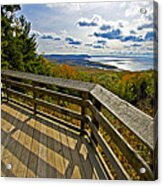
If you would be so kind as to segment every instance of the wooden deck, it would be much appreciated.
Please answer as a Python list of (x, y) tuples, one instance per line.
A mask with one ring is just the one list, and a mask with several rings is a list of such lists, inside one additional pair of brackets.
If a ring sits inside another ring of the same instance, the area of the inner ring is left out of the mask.
[[(2, 172), (1, 175), (7, 177), (30, 177), (53, 178), (69, 178), (80, 179), (78, 178), (87, 179), (105, 179), (104, 173), (101, 169), (95, 152), (91, 145), (88, 142), (86, 138), (80, 136), (79, 133), (73, 131), (60, 125), (60, 124), (43, 117), (35, 115), (31, 112), (23, 108), (10, 103), (5, 103), (7, 104), (2, 104), (1, 113), (1, 141), (2, 145), (1, 156), (2, 157), (1, 168)], [(7, 164), (11, 164), (11, 169), (7, 169)]]
[[(157, 117), (153, 118), (144, 113), (108, 90), (97, 84), (83, 82), (33, 74), (8, 70), (2, 70), (2, 100), (4, 103), (2, 106), (2, 176), (29, 177), (73, 178), (102, 179), (108, 179), (129, 180), (133, 179), (144, 180), (153, 180), (157, 178)], [(41, 108), (63, 115), (61, 118), (52, 114), (46, 114)], [(116, 119), (123, 130), (119, 130), (115, 125), (110, 117)], [(124, 131), (132, 136), (131, 140), (132, 144), (127, 140)], [(80, 111), (67, 106), (74, 105), (81, 108)], [(128, 170), (129, 165), (134, 171), (134, 175)], [(77, 120), (79, 125), (75, 126), (72, 121)], [(143, 157), (144, 151), (146, 148), (147, 158)], [(139, 150), (133, 143), (140, 144)], [(11, 164), (11, 169), (6, 169), (8, 164)], [(144, 174), (139, 170), (145, 169)], [(60, 100), (68, 105), (61, 104)], [(118, 154), (117, 151), (114, 146), (118, 149)], [(151, 156), (155, 153), (155, 157)], [(113, 143), (114, 147), (113, 146), (109, 143)], [(127, 160), (127, 166), (125, 160)]]

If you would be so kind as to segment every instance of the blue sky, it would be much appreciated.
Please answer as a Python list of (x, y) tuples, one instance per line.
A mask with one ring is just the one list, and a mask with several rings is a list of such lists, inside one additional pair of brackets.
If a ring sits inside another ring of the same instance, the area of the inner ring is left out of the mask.
[[(82, 54), (108, 54), (123, 55), (121, 54), (130, 55), (151, 54), (153, 51), (153, 39), (157, 37), (157, 28), (153, 24), (153, 1), (139, 1), (135, 2), (122, 2), (76, 3), (66, 3), (44, 4), (30, 4), (22, 5), (22, 11), (18, 14), (24, 14), (29, 21), (31, 22), (32, 26), (31, 34), (36, 34), (38, 46), (37, 51), (38, 53), (55, 54), (65, 54), (69, 53)], [(146, 9), (146, 14), (141, 14), (140, 11), (141, 7)]]

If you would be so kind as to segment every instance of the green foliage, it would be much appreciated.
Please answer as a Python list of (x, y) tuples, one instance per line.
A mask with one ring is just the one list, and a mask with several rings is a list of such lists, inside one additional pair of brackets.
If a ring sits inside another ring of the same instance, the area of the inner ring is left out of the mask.
[(78, 80), (90, 82), (97, 83), (103, 86), (107, 89), (111, 91), (144, 111), (153, 116), (154, 112), (155, 112), (154, 108), (157, 98), (157, 74), (155, 71), (133, 72), (123, 72), (107, 71), (95, 69), (91, 69), (80, 67), (72, 67), (66, 64), (60, 65), (55, 63), (51, 63), (41, 55), (37, 55), (36, 52), (37, 45), (35, 36), (30, 36), (31, 25), (26, 19), (23, 15), (17, 17), (15, 13), (21, 9), (20, 5), (2, 5), (1, 10), (1, 23), (2, 27), (1, 32), (1, 63), (2, 69), (12, 69), (14, 70), (30, 72), (35, 74), (39, 74), (57, 77)]
[(34, 35), (30, 36), (29, 33), (30, 33), (31, 25), (22, 14), (20, 17), (16, 17), (16, 12), (20, 10), (21, 9), (20, 5), (3, 5), (1, 9), (1, 23), (2, 27), (1, 32), (1, 42), (2, 40), (1, 46), (2, 50), (1, 51), (1, 59), (2, 63), (1, 64), (3, 69), (11, 69), (21, 71), (25, 71), (35, 73), (37, 74), (42, 73), (44, 74), (45, 69), (43, 70), (44, 67), (41, 60), (39, 61), (40, 57), (36, 53), (36, 49), (37, 45), (35, 39), (36, 39)]
[(111, 71), (107, 71), (96, 69), (91, 69), (77, 67), (73, 69), (76, 70), (76, 76), (74, 79), (90, 82), (97, 83), (114, 93), (123, 99), (127, 100), (129, 102), (140, 109), (152, 116), (154, 116), (156, 110), (157, 104), (156, 106), (157, 100), (157, 72), (153, 70), (138, 72), (118, 71), (120, 72)]

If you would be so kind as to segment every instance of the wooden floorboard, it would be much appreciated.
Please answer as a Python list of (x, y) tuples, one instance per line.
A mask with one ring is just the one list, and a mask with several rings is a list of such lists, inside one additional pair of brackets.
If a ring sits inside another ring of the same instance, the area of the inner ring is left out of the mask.
[[(39, 126), (41, 131), (40, 132), (40, 137), (39, 144), (40, 142), (38, 154), (40, 158), (39, 157), (38, 162), (37, 173), (38, 177), (46, 178), (46, 174), (47, 170), (46, 171), (47, 165), (45, 162), (47, 161), (47, 138), (44, 134), (44, 131), (46, 134), (46, 126), (41, 124), (42, 123), (38, 123)], [(41, 145), (44, 144), (46, 145)], [(45, 161), (42, 161), (43, 160)]]
[[(2, 176), (11, 177), (25, 177), (34, 178), (32, 177), (52, 178), (95, 179), (100, 179), (104, 178), (103, 174), (99, 168), (98, 162), (94, 156), (94, 152), (90, 147), (87, 140), (78, 133), (73, 131), (68, 128), (61, 126), (60, 124), (43, 117), (35, 115), (31, 112), (23, 108), (17, 106), (13, 104), (2, 104), (2, 123), (1, 127), (2, 133), (2, 146), (1, 144), (2, 152), (2, 164), (1, 168)], [(6, 165), (10, 162), (12, 166), (11, 170), (7, 170)]]
[(81, 164), (79, 156), (79, 153), (77, 153), (77, 148), (76, 148), (78, 143), (78, 139), (77, 139), (74, 134), (74, 138), (73, 138), (70, 136), (68, 136), (68, 130), (70, 129), (64, 128), (62, 129), (60, 129), (61, 139), (62, 137), (62, 143), (63, 141), (69, 146), (67, 146), (68, 148), (67, 149), (62, 146), (63, 150), (63, 153), (66, 158), (67, 156), (67, 158), (69, 162), (68, 167), (67, 167), (65, 176), (68, 178), (72, 178), (77, 179), (84, 177), (84, 175), (83, 177), (84, 171), (80, 169), (82, 169)]
[[(28, 149), (31, 149), (32, 143), (33, 133), (34, 129), (29, 127), (28, 123), (31, 122), (31, 123), (35, 123), (36, 122), (32, 119), (31, 118), (28, 122), (24, 123), (23, 130), (24, 131), (26, 131), (26, 133), (31, 135), (30, 137), (22, 136), (22, 144), (23, 142), (24, 146), (28, 146)], [(26, 165), (28, 165), (29, 155), (30, 157), (30, 151), (28, 150), (25, 149), (27, 148), (23, 148), (21, 152), (20, 161), (22, 162)], [(27, 166), (21, 166), (21, 163), (18, 165), (17, 172), (18, 177), (26, 177), (27, 172), (28, 168)], [(21, 140), (20, 138), (19, 140)]]
[[(30, 142), (32, 138), (32, 136), (30, 140), (26, 138), (25, 134), (28, 133), (29, 127), (28, 129), (27, 121), (30, 120), (30, 115), (27, 115), (21, 112), (21, 110), (18, 110), (19, 114), (20, 117), (16, 118), (15, 123), (15, 133), (14, 131), (11, 137), (17, 142), (15, 142), (16, 144), (14, 151), (14, 154), (19, 161), (16, 160), (16, 163), (14, 160), (12, 164), (14, 165), (12, 171), (17, 174), (15, 175), (18, 177), (25, 177), (26, 172), (27, 168), (28, 162), (29, 151), (24, 148), (24, 146), (29, 145), (30, 147)], [(23, 143), (23, 146), (20, 146), (19, 144), (20, 140), (22, 145)]]
[(82, 145), (79, 151), (79, 152), (82, 156), (82, 161), (81, 159), (86, 175), (87, 179), (97, 179), (97, 177), (94, 171), (94, 169), (91, 163), (89, 154), (89, 150), (86, 145), (86, 143), (89, 143), (83, 138), (85, 137), (81, 138)]
[(65, 178), (65, 169), (66, 163), (63, 156), (63, 152), (61, 135), (59, 130), (59, 126), (57, 125), (53, 125), (52, 127), (55, 132), (54, 137), (55, 141), (54, 145), (56, 154), (55, 159), (55, 163), (57, 171), (56, 174), (57, 174), (57, 178)]
[[(51, 151), (50, 149), (55, 149), (55, 144), (53, 138), (49, 137), (47, 143), (47, 161), (48, 161), (54, 166), (56, 165), (55, 158), (55, 157)], [(47, 177), (50, 178), (55, 178), (53, 177), (57, 178), (57, 170), (55, 169), (48, 169), (47, 172)], [(55, 131), (51, 129), (50, 130), (48, 127), (47, 132), (49, 135), (50, 136), (55, 136)]]
[[(15, 138), (18, 139), (20, 134), (20, 131), (17, 131), (16, 127), (15, 126), (17, 123), (17, 119), (24, 117), (19, 112), (12, 109), (10, 107), (4, 106), (3, 109), (4, 112), (6, 112), (5, 118), (3, 118), (4, 120), (12, 125), (9, 132), (8, 132), (6, 140), (4, 142), (4, 148), (2, 156), (2, 161), (6, 167), (8, 163), (9, 164), (12, 166), (12, 171), (11, 171), (5, 168), (4, 171), (4, 172), (7, 177), (11, 177), (12, 176), (12, 172), (14, 173), (14, 172), (17, 167), (18, 162), (18, 158), (16, 156), (13, 152), (15, 152), (16, 146), (17, 144), (15, 140), (12, 140), (14, 134), (15, 136)], [(8, 115), (7, 112), (10, 113), (12, 113), (12, 115)]]
[[(10, 134), (9, 134), (14, 128), (14, 127), (13, 123), (18, 114), (18, 111), (15, 115), (15, 117), (9, 117), (7, 107), (5, 104), (1, 110), (1, 136), (2, 134), (1, 138), (3, 141), (3, 145), (2, 149), (1, 147), (1, 152), (3, 155), (3, 150), (4, 148), (3, 149), (4, 146), (5, 148), (7, 144), (9, 140), (10, 136)], [(8, 120), (5, 119), (8, 118)], [(5, 132), (6, 134), (3, 133)]]
[(36, 145), (35, 144), (35, 140), (33, 139), (38, 139), (40, 134), (40, 132), (39, 131), (35, 129), (36, 124), (37, 126), (37, 121), (33, 122), (34, 123), (30, 122), (29, 124), (32, 128), (33, 126), (33, 138), (31, 144), (31, 150), (29, 155), (28, 164), (27, 170), (26, 177), (31, 178), (35, 178), (37, 175), (36, 171), (37, 172), (38, 161), (38, 157), (34, 154), (38, 154), (39, 150), (38, 146)]

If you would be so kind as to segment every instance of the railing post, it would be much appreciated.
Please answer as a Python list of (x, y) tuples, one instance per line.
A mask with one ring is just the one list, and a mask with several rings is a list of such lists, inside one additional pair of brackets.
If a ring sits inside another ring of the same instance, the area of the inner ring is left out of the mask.
[[(82, 102), (84, 103), (84, 101), (88, 99), (88, 93), (86, 92), (82, 92)], [(86, 112), (86, 109), (84, 104), (83, 104), (81, 108), (81, 115), (84, 116), (85, 116)], [(83, 119), (81, 122), (81, 131), (83, 131), (85, 123), (85, 122)]]
[[(93, 100), (92, 101), (94, 106), (100, 111), (101, 111), (101, 105), (97, 100), (93, 98)], [(97, 129), (98, 131), (99, 127), (99, 123), (93, 115), (92, 117), (92, 122), (95, 126)], [(93, 132), (91, 132), (91, 137), (93, 140), (95, 144), (96, 147), (98, 144), (98, 143), (96, 139), (93, 134)]]
[(34, 114), (36, 114), (36, 110), (37, 108), (36, 101), (35, 103), (36, 97), (35, 86), (35, 82), (33, 82), (33, 96), (34, 104), (33, 102), (34, 105), (33, 106)]
[(5, 75), (5, 86), (7, 98), (7, 103), (9, 100), (8, 87), (7, 82), (7, 77)]

